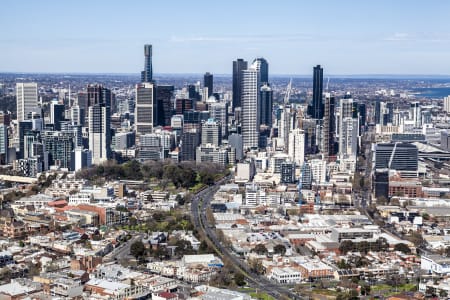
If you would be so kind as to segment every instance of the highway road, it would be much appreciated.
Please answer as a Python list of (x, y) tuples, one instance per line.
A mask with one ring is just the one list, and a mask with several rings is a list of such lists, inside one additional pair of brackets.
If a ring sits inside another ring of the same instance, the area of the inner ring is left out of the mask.
[(206, 215), (206, 209), (209, 205), (214, 195), (221, 185), (222, 184), (231, 177), (228, 177), (218, 182), (214, 185), (202, 191), (193, 197), (191, 204), (191, 210), (195, 227), (205, 235), (215, 246), (223, 258), (226, 257), (233, 265), (236, 269), (241, 271), (244, 274), (249, 285), (278, 299), (282, 296), (286, 296), (291, 299), (304, 299), (284, 286), (276, 284), (265, 277), (252, 272), (247, 264), (238, 258), (226, 247), (220, 242), (212, 225), (214, 224), (209, 224)]

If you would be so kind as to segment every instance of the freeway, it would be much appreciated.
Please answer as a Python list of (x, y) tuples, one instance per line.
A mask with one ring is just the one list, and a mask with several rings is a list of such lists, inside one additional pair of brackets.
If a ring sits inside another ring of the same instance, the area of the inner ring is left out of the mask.
[(283, 296), (293, 299), (302, 299), (302, 298), (285, 287), (274, 283), (263, 276), (261, 276), (251, 271), (248, 265), (239, 259), (227, 248), (220, 242), (214, 229), (212, 229), (212, 224), (208, 224), (208, 221), (206, 217), (206, 209), (210, 204), (211, 200), (221, 184), (225, 183), (230, 177), (226, 177), (218, 182), (214, 185), (200, 192), (192, 199), (191, 210), (193, 218), (194, 226), (206, 236), (214, 245), (221, 256), (228, 259), (236, 269), (241, 271), (245, 276), (249, 285), (278, 299)]

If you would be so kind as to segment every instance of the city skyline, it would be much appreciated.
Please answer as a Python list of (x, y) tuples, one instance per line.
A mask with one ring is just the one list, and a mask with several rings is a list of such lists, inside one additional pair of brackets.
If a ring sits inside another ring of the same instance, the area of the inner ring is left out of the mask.
[(265, 57), (271, 65), (271, 74), (309, 74), (311, 66), (318, 64), (325, 66), (326, 74), (356, 75), (360, 74), (449, 75), (450, 61), (445, 50), (450, 44), (450, 35), (441, 28), (446, 28), (446, 16), (450, 3), (409, 1), (366, 3), (354, 3), (350, 1), (328, 2), (317, 4), (287, 1), (280, 5), (249, 1), (244, 3), (229, 1), (212, 6), (203, 1), (186, 4), (182, 2), (176, 4), (135, 1), (130, 5), (112, 1), (55, 3), (50, 1), (6, 1), (3, 6), (6, 13), (0, 22), (3, 28), (7, 28), (0, 41), (3, 51), (0, 62), (2, 72), (75, 73), (139, 73), (142, 69), (142, 44), (152, 44), (154, 53), (154, 74), (196, 73), (231, 74), (231, 62), (237, 58), (243, 58), (250, 61), (257, 57)]

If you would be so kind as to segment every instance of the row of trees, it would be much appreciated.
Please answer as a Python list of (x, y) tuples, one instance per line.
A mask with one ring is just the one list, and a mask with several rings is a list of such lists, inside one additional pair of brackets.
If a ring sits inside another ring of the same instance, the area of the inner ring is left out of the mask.
[(136, 160), (132, 160), (122, 164), (118, 164), (114, 161), (108, 161), (101, 165), (86, 168), (77, 172), (76, 177), (86, 179), (93, 181), (102, 180), (115, 180), (119, 179), (134, 180), (142, 180), (147, 181), (151, 179), (155, 179), (161, 181), (170, 182), (176, 187), (189, 188), (199, 183), (210, 185), (214, 184), (215, 179), (227, 173), (226, 168), (220, 165), (209, 163), (196, 164), (195, 162), (183, 162), (176, 164), (169, 161), (149, 161), (142, 164)]
[(358, 243), (354, 243), (353, 241), (349, 240), (345, 240), (340, 243), (339, 250), (342, 254), (346, 254), (351, 251), (356, 251), (364, 253), (366, 253), (370, 251), (387, 251), (389, 248), (389, 246), (386, 239), (382, 238), (378, 238), (375, 242), (362, 241)]

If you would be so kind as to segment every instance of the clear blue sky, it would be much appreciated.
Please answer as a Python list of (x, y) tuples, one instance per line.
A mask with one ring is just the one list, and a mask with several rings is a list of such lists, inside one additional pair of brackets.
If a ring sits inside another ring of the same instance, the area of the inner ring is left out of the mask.
[(239, 57), (250, 60), (260, 55), (268, 60), (271, 74), (311, 74), (314, 64), (322, 64), (326, 74), (450, 74), (450, 1), (380, 0), (373, 1), (353, 0), (316, 1), (284, 0), (226, 0), (220, 1), (120, 0), (52, 0), (3, 0), (1, 4), (0, 29), (0, 71), (23, 72), (85, 72), (108, 73), (138, 73), (143, 67), (143, 45), (150, 42), (153, 46), (154, 73), (200, 73), (208, 71), (215, 73), (231, 73), (232, 61)]

